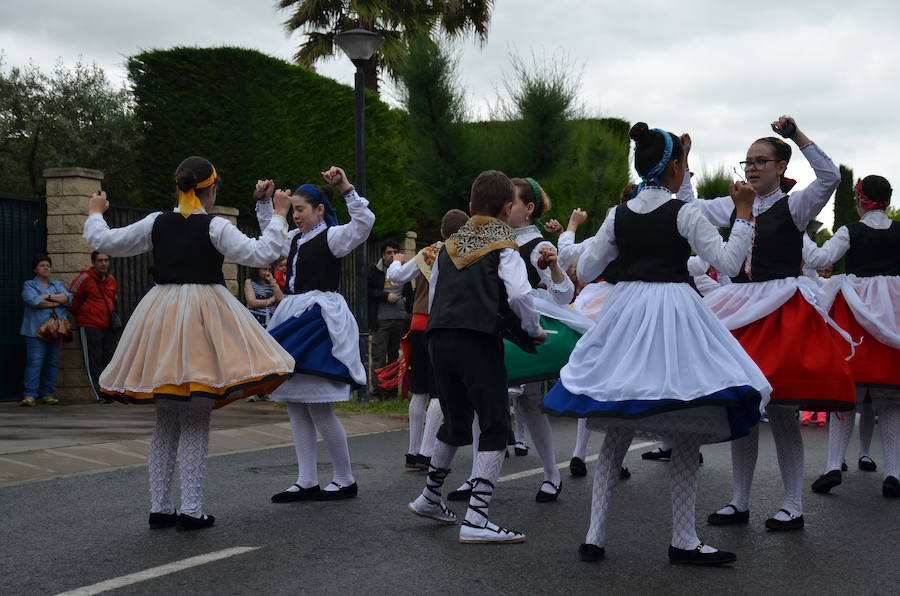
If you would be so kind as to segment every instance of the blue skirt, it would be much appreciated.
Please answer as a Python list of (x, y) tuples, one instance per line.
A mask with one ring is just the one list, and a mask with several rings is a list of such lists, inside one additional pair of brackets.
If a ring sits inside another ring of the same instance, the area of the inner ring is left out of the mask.
[(308, 374), (346, 383), (352, 386), (357, 387), (347, 367), (332, 355), (333, 346), (326, 323), (322, 315), (320, 306), (316, 304), (299, 316), (290, 318), (273, 328), (269, 329), (270, 333), (286, 351), (294, 357), (295, 363), (294, 372)]

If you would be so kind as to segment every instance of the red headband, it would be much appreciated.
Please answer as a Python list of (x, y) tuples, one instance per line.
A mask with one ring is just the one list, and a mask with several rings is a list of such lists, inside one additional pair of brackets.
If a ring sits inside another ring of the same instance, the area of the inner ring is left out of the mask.
[(855, 191), (860, 204), (864, 209), (885, 209), (889, 202), (890, 201), (880, 202), (876, 202), (869, 199), (863, 191), (863, 180), (859, 179), (855, 188)]

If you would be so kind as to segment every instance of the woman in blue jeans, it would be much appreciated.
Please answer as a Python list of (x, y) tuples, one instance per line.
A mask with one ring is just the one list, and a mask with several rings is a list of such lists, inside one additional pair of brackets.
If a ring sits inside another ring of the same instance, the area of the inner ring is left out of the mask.
[(25, 306), (20, 334), (24, 336), (26, 345), (26, 360), (24, 380), (24, 393), (20, 406), (36, 406), (36, 399), (42, 398), (47, 405), (55, 405), (60, 402), (54, 397), (57, 372), (60, 355), (61, 339), (43, 341), (36, 336), (36, 330), (54, 314), (59, 317), (66, 317), (66, 305), (72, 296), (62, 283), (56, 280), (50, 280), (52, 265), (50, 257), (45, 254), (38, 254), (33, 261), (34, 278), (24, 282), (21, 294)]

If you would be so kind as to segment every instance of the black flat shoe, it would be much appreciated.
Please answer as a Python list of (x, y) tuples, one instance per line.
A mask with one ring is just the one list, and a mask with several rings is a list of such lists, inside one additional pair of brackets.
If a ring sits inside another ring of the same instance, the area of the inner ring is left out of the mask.
[(317, 500), (316, 498), (321, 489), (319, 485), (307, 488), (300, 487), (298, 484), (293, 484), (300, 490), (296, 491), (284, 491), (272, 496), (271, 498), (271, 502), (276, 503), (282, 503)]
[(586, 464), (582, 459), (577, 457), (573, 457), (570, 462), (569, 470), (571, 475), (575, 477), (583, 477), (587, 475), (587, 471)]
[(702, 453), (703, 452), (699, 453), (699, 464), (702, 465), (704, 464), (704, 459)]
[(178, 517), (177, 511), (171, 514), (161, 513), (150, 513), (148, 522), (150, 529), (164, 529), (172, 527), (176, 525)]
[(514, 451), (516, 456), (527, 456), (529, 452), (528, 446), (522, 442), (517, 442), (514, 446)]
[(469, 488), (455, 490), (449, 493), (447, 497), (447, 501), (468, 501), (471, 497), (471, 493), (473, 485), (471, 481), (467, 480), (465, 484)]
[(176, 525), (176, 531), (188, 531), (213, 527), (215, 519), (213, 515), (206, 515), (201, 518), (192, 517), (185, 514), (179, 514)]
[(641, 454), (641, 458), (644, 460), (655, 461), (669, 461), (671, 458), (671, 449), (667, 450), (663, 450), (660, 446), (655, 449)]
[(406, 453), (405, 456), (405, 467), (411, 469), (417, 469), (417, 460), (415, 454)]
[(327, 501), (353, 498), (357, 496), (358, 492), (358, 486), (356, 482), (348, 486), (342, 486), (332, 482), (331, 484), (338, 486), (338, 490), (335, 491), (321, 490), (314, 496), (315, 500), (320, 501)]
[(858, 463), (858, 468), (863, 471), (867, 471), (871, 472), (877, 470), (877, 466), (875, 462), (868, 456), (864, 456), (859, 458)]
[(812, 483), (811, 487), (814, 492), (821, 493), (828, 493), (833, 488), (841, 484), (842, 482), (842, 473), (838, 470), (832, 470), (821, 476), (818, 479)]
[(690, 550), (680, 549), (669, 545), (668, 554), (670, 563), (675, 564), (705, 565), (710, 566), (729, 564), (735, 562), (737, 558), (735, 553), (720, 550), (710, 553), (704, 553), (700, 550), (704, 545), (701, 543), (696, 549)]
[(628, 468), (624, 466), (620, 468), (619, 480), (626, 480), (630, 478), (631, 477), (631, 473), (629, 469)]
[(601, 560), (605, 557), (605, 548), (588, 543), (584, 543), (579, 546), (579, 556), (581, 561), (586, 562), (595, 562)]
[(882, 495), (886, 497), (893, 498), (900, 497), (900, 481), (897, 477), (889, 476), (884, 479), (882, 486)]
[(431, 457), (425, 456), (421, 454), (417, 454), (415, 457), (415, 468), (422, 470), (427, 471), (430, 465), (431, 461)]
[(784, 509), (778, 510), (790, 516), (790, 520), (779, 520), (774, 517), (770, 518), (765, 521), (765, 527), (774, 531), (787, 531), (801, 529), (804, 527), (804, 518), (802, 515), (794, 517), (791, 513)]
[(549, 481), (544, 480), (541, 485), (540, 489), (546, 484), (553, 488), (557, 492), (553, 493), (545, 492), (539, 489), (534, 500), (539, 503), (555, 502), (561, 492), (561, 480), (559, 485), (555, 485)]
[(742, 512), (738, 510), (734, 505), (729, 504), (725, 506), (729, 508), (735, 513), (725, 514), (716, 512), (708, 516), (708, 524), (713, 525), (722, 525), (745, 524), (749, 523), (749, 509)]

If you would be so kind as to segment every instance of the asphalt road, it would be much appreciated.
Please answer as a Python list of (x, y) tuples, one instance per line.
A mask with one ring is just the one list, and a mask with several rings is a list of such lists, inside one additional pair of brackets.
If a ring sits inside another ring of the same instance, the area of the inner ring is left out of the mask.
[[(668, 464), (642, 461), (637, 447), (625, 459), (634, 476), (618, 486), (611, 510), (606, 559), (599, 563), (581, 563), (576, 556), (589, 516), (591, 476), (575, 480), (563, 469), (564, 486), (559, 502), (540, 505), (533, 500), (541, 478), (539, 474), (501, 481), (491, 508), (493, 519), (527, 533), (525, 544), (500, 546), (458, 544), (456, 527), (441, 526), (406, 512), (406, 504), (422, 489), (424, 474), (403, 469), (406, 432), (389, 432), (349, 439), (360, 495), (356, 500), (328, 503), (271, 504), (268, 497), (293, 483), (297, 472), (292, 448), (280, 448), (211, 458), (207, 477), (205, 509), (218, 517), (214, 529), (186, 533), (147, 530), (147, 470), (142, 467), (0, 488), (1, 594), (56, 594), (203, 555), (245, 546), (253, 549), (118, 588), (116, 594), (527, 594), (594, 593), (671, 594), (900, 594), (900, 502), (880, 496), (881, 474), (856, 471), (856, 436), (847, 457), (852, 467), (832, 496), (805, 493), (806, 529), (788, 533), (768, 533), (762, 522), (780, 506), (781, 484), (769, 429), (764, 425), (748, 526), (716, 528), (705, 525), (706, 514), (726, 503), (730, 495), (730, 460), (728, 444), (705, 446), (698, 504), (699, 534), (706, 543), (737, 552), (737, 564), (722, 569), (670, 566), (666, 556), (670, 529)], [(822, 471), (826, 429), (804, 429), (807, 486)], [(558, 461), (567, 463), (576, 430), (573, 420), (554, 420)], [(460, 450), (447, 485), (450, 489), (466, 478), (471, 452)], [(540, 467), (533, 455), (509, 458), (501, 473), (507, 475)], [(330, 478), (330, 464), (320, 444), (320, 475), (324, 485)], [(876, 430), (873, 458), (881, 462), (880, 437)], [(593, 436), (589, 454), (599, 449), (601, 436)]]

